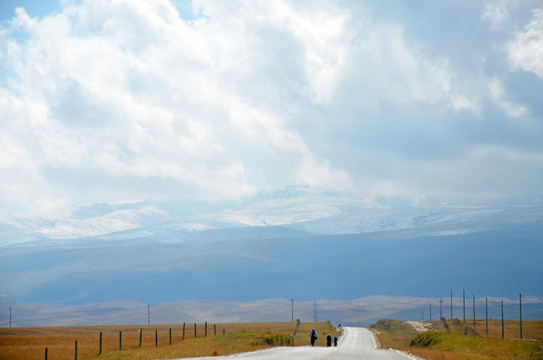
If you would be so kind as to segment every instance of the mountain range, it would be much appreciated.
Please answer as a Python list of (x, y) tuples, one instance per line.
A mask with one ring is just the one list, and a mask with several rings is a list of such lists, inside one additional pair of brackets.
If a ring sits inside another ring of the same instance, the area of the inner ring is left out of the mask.
[(447, 298), (451, 289), (457, 294), (463, 290), (478, 297), (516, 298), (520, 291), (537, 299), (543, 287), (543, 205), (468, 205), (420, 204), (416, 206), (389, 206), (373, 203), (349, 194), (311, 193), (297, 188), (254, 198), (243, 203), (217, 204), (176, 203), (152, 201), (95, 204), (72, 207), (55, 213), (24, 215), (0, 215), (0, 301), (4, 304), (23, 303), (42, 304), (49, 303), (67, 306), (107, 302), (119, 299), (153, 305), (189, 301), (251, 302), (266, 299), (296, 299), (303, 302), (325, 299), (332, 301), (351, 301), (378, 295), (419, 298)]

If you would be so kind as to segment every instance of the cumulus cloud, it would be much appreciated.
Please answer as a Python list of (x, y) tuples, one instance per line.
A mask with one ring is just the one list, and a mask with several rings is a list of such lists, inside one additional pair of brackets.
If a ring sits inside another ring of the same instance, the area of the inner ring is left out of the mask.
[(465, 109), (474, 110), (476, 106), (456, 83), (456, 71), (450, 67), (449, 61), (446, 57), (433, 54), (420, 42), (407, 35), (405, 27), (392, 23), (379, 23), (367, 18), (356, 23), (351, 47), (349, 47), (344, 76), (345, 81), (357, 81), (359, 89), (363, 91), (364, 99), (386, 100), (391, 103), (402, 104), (431, 104), (451, 108), (456, 111)]
[(499, 1), (495, 2), (489, 2), (485, 4), (483, 15), (481, 17), (482, 20), (489, 21), (493, 28), (499, 28), (507, 20), (508, 16), (508, 12), (507, 3), (504, 1)]
[[(258, 85), (258, 78), (237, 90), (235, 85), (257, 75), (252, 62), (265, 55), (266, 49), (246, 28), (271, 27), (273, 31), (283, 32), (301, 44), (300, 68), (306, 76), (298, 80), (301, 89), (316, 103), (329, 101), (333, 93), (335, 68), (340, 62), (334, 47), (341, 31), (342, 15), (329, 17), (322, 13), (298, 13), (285, 3), (236, 4), (234, 11), (244, 15), (238, 21), (227, 12), (214, 12), (214, 2), (196, 4), (207, 14), (192, 21), (184, 21), (170, 1), (152, 1), (85, 1), (79, 5), (67, 5), (62, 13), (38, 19), (31, 18), (21, 7), (8, 30), (25, 32), (27, 38), (22, 41), (11, 40), (4, 45), (6, 62), (12, 74), (10, 81), (14, 93), (9, 94), (25, 107), (36, 109), (36, 114), (25, 116), (15, 109), (13, 117), (27, 132), (18, 138), (24, 142), (20, 151), (26, 150), (37, 174), (46, 166), (94, 169), (110, 176), (133, 176), (143, 178), (169, 178), (217, 198), (246, 196), (267, 185), (260, 173), (262, 167), (270, 166), (269, 171), (284, 171), (291, 182), (305, 182), (316, 177), (298, 169), (326, 168), (326, 178), (336, 185), (335, 176), (344, 179), (348, 176), (315, 158), (301, 137), (274, 111), (253, 103), (245, 94)], [(245, 153), (256, 151), (271, 164), (261, 164), (257, 158), (249, 162)], [(8, 141), (17, 136), (13, 127), (5, 129)], [(256, 14), (272, 15), (258, 18)]]
[[(62, 10), (36, 18), (20, 7), (13, 18), (0, 27), (0, 119), (0, 169), (4, 180), (0, 188), (0, 203), (49, 206), (75, 201), (88, 202), (153, 197), (192, 197), (209, 200), (238, 199), (263, 190), (299, 184), (336, 189), (366, 191), (368, 196), (411, 196), (420, 199), (427, 169), (422, 166), (412, 175), (409, 156), (440, 157), (434, 154), (459, 153), (460, 139), (480, 137), (461, 129), (454, 120), (458, 114), (484, 116), (480, 98), (489, 97), (510, 117), (523, 118), (531, 109), (515, 103), (499, 75), (491, 81), (472, 80), (473, 73), (454, 63), (443, 48), (433, 48), (416, 36), (402, 19), (375, 18), (374, 3), (347, 2), (243, 1), (196, 0), (181, 3), (165, 0), (62, 1)], [(542, 76), (537, 66), (542, 13), (534, 10), (532, 21), (507, 46), (513, 67)], [(506, 26), (500, 18), (509, 16), (488, 5), (482, 18)]]
[(492, 98), (510, 117), (519, 117), (523, 115), (527, 110), (524, 106), (516, 104), (510, 101), (506, 100), (506, 95), (504, 87), (501, 83), (497, 78), (493, 78), (488, 84), (488, 88)]
[(533, 16), (531, 22), (525, 26), (524, 31), (517, 33), (516, 37), (507, 44), (507, 51), (513, 68), (536, 74), (539, 78), (543, 78), (543, 9), (535, 9), (533, 12)]

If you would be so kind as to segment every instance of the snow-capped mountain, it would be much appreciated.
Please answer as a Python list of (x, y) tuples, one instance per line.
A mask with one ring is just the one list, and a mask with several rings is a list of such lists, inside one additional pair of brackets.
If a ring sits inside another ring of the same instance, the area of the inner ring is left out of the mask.
[(354, 234), (402, 230), (416, 230), (422, 234), (434, 236), (469, 233), (500, 228), (504, 224), (519, 224), (543, 221), (543, 206), (458, 206), (434, 205), (394, 208), (360, 199), (354, 194), (309, 193), (309, 190), (294, 188), (271, 194), (265, 194), (242, 203), (219, 204), (212, 206), (206, 204), (145, 201), (91, 204), (66, 208), (54, 213), (21, 216), (0, 215), (0, 246), (21, 242), (51, 239), (104, 238), (110, 240), (115, 237), (126, 238), (128, 232), (133, 237), (187, 233), (236, 227), (284, 226), (314, 234)]
[(295, 297), (299, 299), (351, 299), (379, 294), (405, 296), (441, 296), (452, 288), (466, 288), (483, 295), (513, 297), (519, 290), (538, 295), (543, 277), (543, 206), (529, 205), (507, 206), (464, 206), (430, 205), (397, 208), (372, 203), (348, 194), (310, 193), (303, 189), (292, 189), (274, 196), (267, 194), (242, 203), (208, 205), (204, 204), (144, 201), (76, 206), (56, 213), (21, 216), (2, 215), (0, 223), (0, 302), (22, 301), (73, 304), (122, 299), (155, 303), (192, 299), (245, 300)]

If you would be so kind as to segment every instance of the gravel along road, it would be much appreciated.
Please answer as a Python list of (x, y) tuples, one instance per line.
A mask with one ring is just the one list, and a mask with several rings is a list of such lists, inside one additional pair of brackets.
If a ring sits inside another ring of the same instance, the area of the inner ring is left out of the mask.
[(313, 359), (336, 360), (373, 359), (396, 360), (416, 360), (417, 358), (397, 352), (393, 350), (387, 350), (377, 349), (377, 345), (373, 335), (368, 329), (364, 328), (344, 327), (345, 332), (338, 343), (338, 347), (312, 347), (308, 346), (300, 347), (282, 347), (247, 353), (237, 354), (227, 356), (196, 358), (192, 360), (200, 359), (251, 360), (308, 360)]

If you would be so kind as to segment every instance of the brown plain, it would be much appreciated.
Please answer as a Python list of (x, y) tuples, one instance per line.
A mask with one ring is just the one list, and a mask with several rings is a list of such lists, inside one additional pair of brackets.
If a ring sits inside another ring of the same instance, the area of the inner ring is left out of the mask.
[[(0, 360), (45, 359), (45, 348), (48, 348), (48, 360), (75, 360), (75, 340), (78, 342), (78, 360), (97, 359), (167, 359), (187, 357), (208, 356), (215, 354), (224, 355), (267, 348), (273, 346), (268, 339), (273, 338), (273, 334), (292, 336), (296, 326), (296, 322), (277, 322), (275, 323), (244, 323), (208, 324), (206, 338), (204, 324), (197, 324), (197, 338), (194, 337), (194, 323), (185, 325), (185, 337), (183, 341), (182, 324), (168, 325), (83, 326), (69, 327), (40, 327), (0, 328)], [(309, 345), (309, 331), (314, 327), (320, 336), (316, 346), (325, 346), (326, 334), (330, 333), (334, 336), (339, 336), (334, 326), (328, 322), (320, 323), (300, 323), (294, 345)], [(99, 348), (100, 332), (102, 332), (102, 355), (98, 356)], [(122, 332), (122, 351), (119, 351), (120, 341), (119, 332)], [(140, 329), (142, 329), (142, 348), (139, 347)], [(155, 330), (158, 335), (158, 347), (156, 346)], [(169, 338), (170, 328), (172, 335), (172, 346)], [(214, 324), (216, 328), (216, 337), (214, 331)]]

